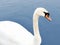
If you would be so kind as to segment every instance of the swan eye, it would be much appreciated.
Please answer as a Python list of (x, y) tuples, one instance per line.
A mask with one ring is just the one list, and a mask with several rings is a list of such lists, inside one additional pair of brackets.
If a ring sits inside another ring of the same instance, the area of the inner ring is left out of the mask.
[(45, 17), (47, 14), (48, 18), (50, 14), (45, 12), (44, 11)]

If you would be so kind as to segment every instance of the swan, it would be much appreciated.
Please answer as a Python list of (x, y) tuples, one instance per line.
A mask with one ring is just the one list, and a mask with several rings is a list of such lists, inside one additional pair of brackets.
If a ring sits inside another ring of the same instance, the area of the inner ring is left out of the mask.
[(0, 21), (0, 45), (41, 45), (41, 40), (42, 42), (41, 37), (39, 32), (38, 21), (39, 17), (42, 16), (49, 20), (50, 22), (51, 20), (51, 19), (47, 10), (44, 8), (38, 7), (40, 8), (36, 8), (35, 12), (34, 10), (33, 19), (33, 27), (34, 35), (33, 35), (29, 32), (28, 32), (26, 28), (25, 28), (21, 25), (15, 22), (11, 21)]

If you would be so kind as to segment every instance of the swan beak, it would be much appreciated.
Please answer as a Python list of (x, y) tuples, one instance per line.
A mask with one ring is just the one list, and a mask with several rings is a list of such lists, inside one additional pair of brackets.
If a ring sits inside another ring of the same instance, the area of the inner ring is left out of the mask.
[(48, 21), (52, 21), (53, 20), (49, 17), (48, 13), (45, 17)]

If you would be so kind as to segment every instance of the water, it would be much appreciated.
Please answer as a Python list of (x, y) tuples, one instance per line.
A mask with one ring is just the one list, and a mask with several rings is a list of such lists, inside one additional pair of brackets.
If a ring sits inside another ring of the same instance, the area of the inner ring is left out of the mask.
[(27, 29), (29, 30), (27, 31), (29, 31), (33, 34), (32, 20), (34, 10), (38, 7), (43, 7), (47, 9), (50, 13), (51, 18), (52, 16), (52, 21), (50, 22), (48, 22), (45, 18), (41, 17), (39, 21), (39, 25), (40, 31), (42, 38), (42, 44), (40, 45), (60, 45), (60, 5), (59, 7), (60, 1), (58, 0), (0, 0), (0, 21), (8, 20), (13, 21), (14, 21), (21, 24), (22, 25)]

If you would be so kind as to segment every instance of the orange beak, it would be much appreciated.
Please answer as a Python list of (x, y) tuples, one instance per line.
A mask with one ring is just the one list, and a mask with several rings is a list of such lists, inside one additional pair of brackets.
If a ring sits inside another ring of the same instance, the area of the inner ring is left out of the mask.
[(49, 17), (48, 13), (45, 17), (48, 21), (52, 21), (53, 20)]

